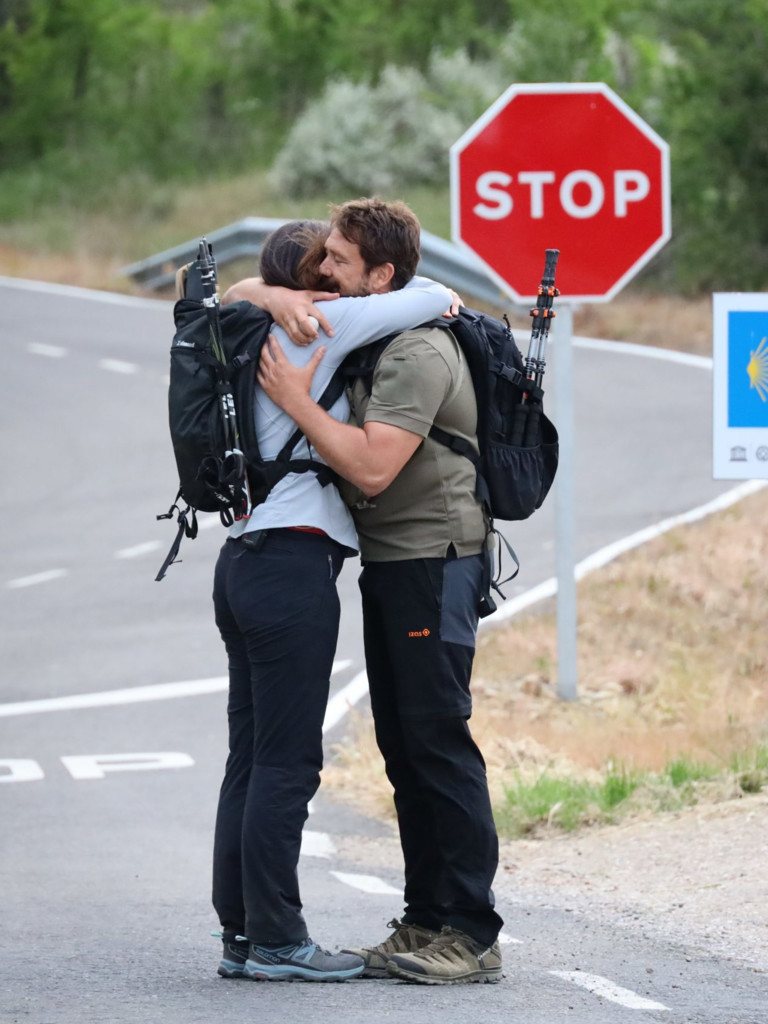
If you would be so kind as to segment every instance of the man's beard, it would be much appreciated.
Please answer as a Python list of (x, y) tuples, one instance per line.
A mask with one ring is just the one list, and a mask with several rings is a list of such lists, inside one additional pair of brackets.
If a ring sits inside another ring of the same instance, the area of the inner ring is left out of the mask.
[(331, 292), (340, 292), (339, 282), (331, 276), (322, 275), (319, 279), (317, 287), (320, 290)]

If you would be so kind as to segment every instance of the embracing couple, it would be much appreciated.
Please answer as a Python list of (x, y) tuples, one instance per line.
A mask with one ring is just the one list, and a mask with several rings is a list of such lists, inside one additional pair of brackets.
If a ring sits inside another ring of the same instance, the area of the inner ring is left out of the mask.
[[(219, 800), (214, 845), (213, 894), (224, 950), (218, 973), (226, 977), (331, 981), (355, 977), (397, 978), (429, 984), (498, 981), (502, 975), (492, 884), (499, 851), (482, 756), (469, 731), (470, 685), (488, 523), (476, 495), (473, 462), (429, 437), (433, 425), (476, 446), (476, 401), (467, 364), (450, 330), (418, 325), (457, 312), (458, 297), (440, 285), (415, 275), (420, 256), (420, 224), (406, 205), (373, 199), (354, 200), (334, 209), (331, 222), (295, 222), (279, 228), (264, 244), (259, 277), (242, 281), (227, 292), (224, 302), (246, 300), (268, 310), (276, 325), (261, 358), (255, 416), (260, 448), (266, 458), (274, 457), (298, 426), (304, 435), (294, 454), (330, 465), (341, 481), (323, 486), (314, 472), (288, 474), (249, 518), (232, 526), (216, 565), (213, 606), (229, 660), (229, 755)], [(322, 765), (322, 728), (339, 625), (336, 580), (344, 559), (360, 550), (366, 668), (376, 735), (393, 791), (405, 866), (404, 913), (380, 944), (329, 953), (309, 938), (300, 900), (297, 871), (303, 827)], [(327, 412), (316, 401), (349, 352), (394, 333), (371, 375), (359, 378)]]

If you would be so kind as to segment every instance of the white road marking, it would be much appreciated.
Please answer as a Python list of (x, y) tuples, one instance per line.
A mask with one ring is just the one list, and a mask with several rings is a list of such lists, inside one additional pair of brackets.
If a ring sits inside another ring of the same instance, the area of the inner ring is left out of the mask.
[(41, 343), (33, 342), (28, 344), (27, 349), (30, 353), (51, 358), (62, 358), (68, 353), (64, 347)]
[(114, 557), (118, 559), (133, 559), (156, 551), (164, 546), (163, 542), (159, 541), (150, 541), (116, 551)]
[[(228, 676), (201, 679), (143, 686), (19, 702), (0, 704), (0, 718), (56, 711), (77, 710), (181, 698), (222, 692), (228, 690)], [(352, 663), (349, 659), (333, 663), (332, 675), (346, 668)]]
[(44, 773), (37, 761), (30, 759), (0, 759), (0, 783), (7, 783), (37, 781), (44, 778)]
[(499, 943), (503, 945), (508, 944), (523, 944), (522, 940), (515, 938), (502, 931), (500, 932), (498, 937)]
[(61, 761), (75, 780), (103, 779), (107, 773), (186, 768), (194, 766), (194, 759), (186, 753), (173, 751), (174, 752), (160, 752), (62, 756)]
[[(681, 514), (666, 519), (619, 540), (600, 549), (577, 564), (574, 571), (575, 578), (579, 580), (628, 551), (649, 541), (678, 526), (692, 523), (731, 506), (746, 497), (768, 486), (768, 480), (750, 480), (720, 495), (712, 501)], [(521, 611), (540, 601), (552, 596), (557, 593), (557, 579), (550, 578), (528, 591), (507, 601), (490, 618), (481, 620), (480, 627), (492, 626), (513, 617)]]
[(387, 895), (392, 894), (402, 897), (402, 890), (394, 887), (390, 885), (383, 880), (375, 876), (331, 871), (330, 873), (344, 884), (349, 886), (371, 894)]
[(115, 359), (105, 358), (98, 361), (99, 368), (110, 372), (125, 374), (134, 374), (138, 372), (139, 368), (137, 364)]
[(304, 829), (302, 833), (301, 848), (301, 856), (308, 857), (328, 858), (337, 851), (330, 836), (324, 833)]
[(167, 300), (149, 299), (96, 290), (80, 287), (4, 276), (0, 276), (0, 286), (29, 291), (58, 295), (93, 301), (98, 301), (109, 304), (158, 309), (165, 305), (172, 309), (173, 303)]
[(678, 351), (631, 343), (589, 338), (580, 336), (574, 336), (573, 343), (575, 347), (635, 356), (643, 358), (653, 358), (712, 371), (713, 367), (713, 358)]
[(54, 569), (15, 579), (8, 581), (6, 585), (8, 589), (19, 589), (55, 580), (63, 577), (67, 575), (67, 570), (61, 569)]
[(579, 971), (566, 972), (550, 971), (549, 973), (566, 981), (571, 982), (588, 990), (589, 992), (630, 1009), (655, 1010), (670, 1010), (664, 1004), (645, 998), (630, 990), (621, 987), (607, 979), (600, 976), (583, 973)]

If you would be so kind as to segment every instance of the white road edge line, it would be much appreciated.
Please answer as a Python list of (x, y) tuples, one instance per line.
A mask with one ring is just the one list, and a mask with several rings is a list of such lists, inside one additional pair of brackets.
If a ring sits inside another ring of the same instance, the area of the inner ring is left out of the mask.
[[(666, 519), (606, 546), (584, 559), (575, 566), (575, 576), (578, 581), (628, 551), (667, 532), (675, 527), (695, 522), (728, 507), (768, 486), (768, 480), (750, 480), (726, 492), (709, 502), (686, 512)], [(506, 601), (496, 613), (480, 622), (480, 628), (492, 627), (511, 618), (530, 606), (557, 593), (557, 578), (550, 578), (525, 593)]]
[(159, 309), (164, 305), (171, 307), (172, 303), (167, 300), (142, 298), (80, 287), (26, 279), (0, 276), (0, 286), (35, 292), (52, 294), (112, 304)]
[(647, 1010), (661, 1010), (666, 1011), (671, 1009), (663, 1004), (643, 997), (632, 991), (617, 985), (608, 979), (595, 975), (587, 974), (577, 971), (564, 972), (558, 971), (550, 971), (549, 973), (583, 988), (597, 996), (601, 997), (630, 1009)]
[(644, 358), (654, 358), (712, 371), (713, 367), (713, 358), (694, 354), (632, 343), (590, 338), (581, 336), (574, 336), (573, 343), (575, 347), (626, 355), (632, 355)]
[[(228, 677), (211, 677), (203, 679), (158, 684), (114, 690), (19, 702), (0, 704), (0, 718), (57, 711), (64, 711), (123, 705), (195, 696), (226, 691), (228, 687)], [(352, 660), (341, 660), (333, 664), (332, 675), (350, 666)]]

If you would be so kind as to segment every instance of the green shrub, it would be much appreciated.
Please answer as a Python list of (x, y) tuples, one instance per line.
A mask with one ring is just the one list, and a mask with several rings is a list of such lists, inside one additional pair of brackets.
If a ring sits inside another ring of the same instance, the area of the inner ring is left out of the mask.
[(309, 105), (296, 121), (273, 166), (269, 181), (276, 192), (295, 197), (342, 192), (353, 194), (387, 193), (409, 186), (446, 184), (448, 177), (448, 148), (500, 91), (498, 83), (462, 53), (451, 56), (435, 55), (425, 75), (413, 68), (386, 67), (375, 85), (340, 79), (331, 82), (317, 100)]

